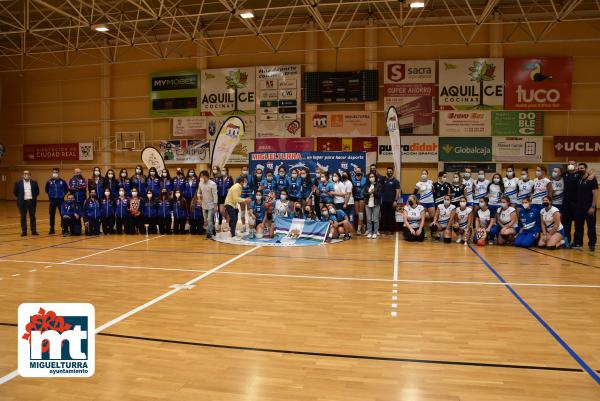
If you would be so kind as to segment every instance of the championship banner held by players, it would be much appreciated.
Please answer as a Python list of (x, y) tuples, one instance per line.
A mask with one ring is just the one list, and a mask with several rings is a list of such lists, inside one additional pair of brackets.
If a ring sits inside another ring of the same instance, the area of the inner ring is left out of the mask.
[(324, 243), (327, 235), (330, 223), (328, 222), (316, 221), (293, 218), (275, 217), (275, 224), (274, 238), (270, 240), (281, 244), (296, 245), (311, 245)]
[(211, 166), (217, 166), (221, 169), (225, 166), (230, 156), (244, 135), (245, 129), (244, 123), (238, 116), (232, 116), (223, 122), (213, 146), (213, 149), (211, 162)]
[(386, 123), (388, 130), (389, 134), (392, 153), (393, 155), (395, 171), (395, 176), (399, 181), (401, 177), (401, 143), (397, 112), (395, 106), (390, 106), (387, 112), (386, 119)]
[(250, 153), (249, 164), (250, 171), (254, 171), (258, 167), (264, 170), (277, 171), (282, 165), (288, 171), (295, 168), (302, 168), (307, 167), (313, 174), (318, 168), (320, 171), (332, 173), (346, 170), (353, 171), (356, 167), (360, 167), (362, 171), (366, 171), (366, 152), (268, 152), (264, 153)]

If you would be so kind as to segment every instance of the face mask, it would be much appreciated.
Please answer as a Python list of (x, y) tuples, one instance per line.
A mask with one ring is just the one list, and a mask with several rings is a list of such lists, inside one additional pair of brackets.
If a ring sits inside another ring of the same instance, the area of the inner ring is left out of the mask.
[(338, 180), (339, 180), (337, 176), (334, 176), (333, 179), (334, 182), (338, 182)]
[(307, 175), (306, 174), (302, 174), (301, 176), (302, 178), (306, 178)]
[(57, 173), (53, 173), (52, 176), (54, 178), (58, 178), (59, 174)]
[(426, 181), (427, 180), (427, 176), (428, 175), (425, 174), (421, 175), (421, 179), (422, 181)]
[(279, 172), (279, 176), (282, 177), (286, 176), (285, 175), (285, 172), (281, 171), (283, 172)]
[(370, 177), (369, 180), (371, 183), (375, 183), (376, 180), (375, 177)]
[(558, 176), (558, 172), (552, 172), (552, 176), (553, 178), (557, 178)]
[(321, 213), (323, 217), (328, 217), (328, 212), (326, 211), (322, 211)]
[(258, 178), (261, 178), (262, 176), (262, 174), (256, 174), (257, 179)]
[(121, 173), (121, 177), (126, 178), (127, 176), (127, 174), (125, 173)]
[(523, 203), (522, 205), (524, 209), (529, 209), (530, 205), (529, 203)]
[(180, 196), (180, 193), (176, 193), (175, 196), (177, 198), (181, 197)]
[(295, 210), (297, 213), (301, 212), (302, 211), (301, 207), (296, 207)]
[(150, 176), (154, 177), (156, 173), (153, 171), (151, 171), (150, 174)]
[(485, 178), (485, 176), (483, 175), (478, 175), (478, 179), (479, 181), (483, 181)]
[(257, 195), (256, 198), (256, 200), (261, 200), (262, 198), (262, 196), (261, 195)]
[(479, 202), (479, 206), (482, 208), (487, 204), (484, 202)]
[(391, 178), (393, 175), (393, 173), (392, 172), (388, 172), (387, 174), (388, 175), (386, 176)]
[(415, 202), (414, 200), (409, 200), (409, 204), (410, 206), (414, 206)]
[(494, 178), (493, 181), (495, 184), (499, 184), (500, 180), (499, 178)]
[(321, 182), (326, 182), (326, 178), (325, 177), (321, 177), (320, 181), (321, 179)]
[(124, 194), (125, 196), (125, 192), (123, 191), (119, 191), (119, 195), (123, 196)]
[(458, 184), (460, 182), (460, 178), (456, 177), (457, 178), (453, 178), (453, 182)]
[(243, 188), (248, 188), (248, 184), (246, 183), (244, 183), (243, 186)]
[(293, 174), (290, 176), (294, 179), (298, 178), (297, 177), (297, 174)]
[(448, 207), (451, 203), (452, 202), (448, 200), (444, 200), (444, 206)]
[(466, 207), (466, 202), (460, 202), (460, 206), (462, 207)]
[(166, 178), (168, 176), (167, 173), (162, 173), (162, 177)]
[(114, 174), (108, 174), (108, 176), (107, 174), (108, 178), (112, 179), (113, 177), (114, 179)]
[(94, 175), (97, 177), (100, 176), (100, 171), (94, 171)]
[(331, 208), (327, 210), (329, 210), (329, 213), (334, 214), (335, 213), (335, 209)]
[(268, 176), (266, 177), (267, 181), (272, 181), (272, 176)]
[(246, 175), (248, 174), (248, 171), (246, 170), (242, 170), (241, 174), (245, 176)]
[(147, 196), (150, 200), (153, 196), (153, 194), (152, 193), (148, 193)]
[(138, 193), (136, 191), (132, 191), (132, 196), (135, 196), (133, 197), (137, 196)]
[(287, 195), (280, 195), (280, 199), (283, 201), (285, 201), (287, 199)]
[(514, 174), (514, 172), (512, 171), (507, 171), (507, 177), (509, 178), (513, 178)]
[(195, 173), (193, 172), (191, 172), (187, 175), (189, 175), (189, 177), (194, 177)]
[(110, 192), (105, 192), (105, 195), (106, 197), (110, 196)]
[(348, 176), (344, 175), (342, 177), (343, 182), (344, 181), (348, 180)]
[(507, 209), (508, 207), (508, 203), (502, 203), (501, 207), (504, 209)]
[(539, 170), (535, 170), (537, 171), (535, 173), (536, 177), (540, 177), (542, 174), (543, 173)]
[(310, 208), (306, 208), (305, 211), (306, 213), (310, 213), (311, 209)]
[(141, 174), (142, 171), (140, 169), (136, 169), (136, 174), (139, 174), (137, 175)]
[(528, 180), (528, 176), (526, 174), (522, 174), (521, 177), (522, 180), (526, 181)]
[(542, 204), (544, 207), (548, 207), (549, 206), (549, 202), (543, 202)]
[(568, 171), (573, 171), (575, 170), (575, 166), (573, 164), (569, 164), (567, 168), (568, 168)]
[(465, 179), (469, 179), (471, 176), (471, 174), (469, 173), (464, 173), (464, 177)]

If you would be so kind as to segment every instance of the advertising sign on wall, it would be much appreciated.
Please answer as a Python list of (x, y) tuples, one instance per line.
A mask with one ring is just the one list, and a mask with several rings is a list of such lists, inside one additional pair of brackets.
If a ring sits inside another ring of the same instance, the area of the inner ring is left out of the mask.
[(519, 112), (513, 111), (493, 111), (491, 122), (493, 136), (543, 136), (544, 132), (544, 113), (540, 111), (523, 111)]
[(490, 135), (491, 129), (491, 111), (464, 111), (439, 111), (439, 132), (440, 136), (485, 136)]
[[(438, 137), (432, 136), (405, 136), (401, 138), (402, 162), (415, 163), (434, 163), (438, 161), (439, 150), (438, 141)], [(390, 139), (387, 135), (379, 137), (378, 152), (378, 162), (385, 163), (393, 163), (393, 157)]]
[[(254, 152), (255, 141), (250, 139), (241, 139), (240, 141), (233, 150), (227, 161), (226, 165), (247, 165), (248, 163), (250, 153)], [(211, 149), (214, 145), (214, 142), (211, 142)]]
[(301, 65), (281, 65), (279, 66), (262, 66), (256, 67), (256, 84), (257, 88), (256, 101), (256, 113), (257, 117), (256, 132), (257, 137), (286, 137), (294, 136), (299, 137), (301, 133)]
[(504, 109), (504, 60), (500, 58), (490, 58), (488, 59), (443, 59), (439, 61), (439, 71), (438, 102), (440, 110), (483, 110)]
[(466, 161), (481, 162), (492, 161), (492, 137), (439, 137), (439, 161)]
[(541, 162), (543, 153), (543, 137), (531, 137), (509, 136), (507, 137), (493, 137), (493, 150), (494, 160), (498, 162)]
[(505, 59), (506, 76), (505, 89), (505, 109), (520, 110), (534, 109), (543, 110), (571, 109), (572, 57), (549, 57), (545, 58), (529, 58)]
[(93, 143), (64, 143), (60, 144), (27, 144), (23, 145), (23, 161), (58, 161), (79, 160), (86, 161), (93, 160)]
[(435, 118), (434, 109), (434, 98), (436, 74), (436, 62), (432, 60), (422, 60), (418, 61), (388, 61), (384, 63), (384, 109), (387, 110), (391, 106), (395, 106), (398, 111), (401, 134), (428, 135), (433, 135)]
[(554, 144), (554, 151), (556, 156), (560, 156), (599, 157), (600, 153), (600, 137), (588, 136), (553, 136)]
[(202, 115), (206, 116), (255, 115), (255, 87), (255, 67), (244, 67), (242, 68), (209, 69), (201, 71), (201, 109)]
[(200, 79), (198, 71), (180, 71), (178, 72), (167, 72), (154, 74), (151, 76), (150, 101), (150, 116), (157, 117), (195, 116), (199, 114)]
[(364, 112), (360, 111), (354, 112), (336, 112), (320, 111), (307, 114), (307, 125), (306, 130), (308, 136), (326, 137), (331, 136), (371, 136), (371, 112)]
[(206, 140), (162, 140), (160, 143), (160, 148), (159, 150), (166, 164), (189, 163), (210, 163), (210, 151), (209, 142)]
[(274, 171), (278, 170), (280, 166), (286, 167), (287, 171), (294, 168), (308, 167), (312, 173), (318, 168), (331, 174), (335, 171), (352, 170), (356, 167), (360, 167), (364, 172), (366, 165), (366, 154), (363, 152), (274, 152), (272, 153), (251, 153), (249, 167), (250, 171), (254, 171), (258, 167)]
[(192, 117), (177, 117), (172, 119), (172, 135), (175, 137), (192, 137), (201, 138), (205, 139), (207, 135), (207, 121), (205, 118), (198, 116)]
[(305, 151), (313, 152), (314, 140), (311, 138), (269, 138), (267, 139), (263, 138), (261, 139), (256, 139), (255, 144), (255, 152), (276, 152)]

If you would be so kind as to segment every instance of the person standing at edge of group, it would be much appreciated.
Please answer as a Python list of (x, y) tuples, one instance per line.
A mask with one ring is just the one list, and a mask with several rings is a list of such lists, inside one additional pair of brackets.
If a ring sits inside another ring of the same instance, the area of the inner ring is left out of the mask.
[(229, 219), (229, 226), (232, 240), (236, 240), (236, 227), (238, 219), (238, 209), (239, 203), (245, 202), (249, 203), (251, 198), (242, 198), (241, 195), (244, 187), (248, 186), (248, 181), (247, 177), (242, 177), (239, 182), (232, 185), (229, 189), (224, 203), (225, 209), (228, 215)]
[(588, 243), (590, 251), (595, 251), (595, 246), (597, 238), (596, 233), (596, 206), (598, 199), (598, 183), (593, 173), (588, 171), (588, 167), (586, 163), (579, 163), (578, 167), (579, 179), (577, 190), (577, 199), (575, 219), (575, 223), (574, 248), (579, 248), (583, 246), (583, 239), (584, 225), (587, 225)]
[(577, 162), (573, 160), (568, 162), (566, 173), (563, 175), (564, 185), (563, 207), (561, 213), (561, 217), (565, 235), (565, 245), (569, 247), (572, 245), (572, 227), (575, 222), (575, 218), (577, 203), (577, 190), (579, 181), (579, 177), (577, 169)]
[(214, 227), (214, 214), (218, 212), (218, 200), (217, 185), (214, 181), (210, 179), (208, 171), (204, 170), (200, 172), (200, 180), (198, 190), (198, 194), (201, 199), (204, 220), (207, 224), (206, 238), (211, 239), (215, 232)]
[(68, 185), (65, 180), (59, 177), (59, 169), (55, 167), (52, 171), (52, 177), (45, 183), (45, 191), (49, 199), (49, 222), (50, 226), (49, 235), (55, 234), (55, 222), (56, 210), (58, 209), (60, 215), (61, 206), (64, 201), (64, 198), (68, 191)]
[(383, 181), (382, 186), (381, 223), (381, 230), (390, 234), (396, 231), (395, 216), (395, 207), (400, 201), (400, 183), (394, 176), (394, 171), (391, 167), (387, 167), (386, 176)]
[(39, 195), (39, 188), (37, 182), (31, 179), (31, 175), (29, 170), (24, 170), (23, 174), (23, 178), (15, 183), (13, 191), (13, 195), (17, 198), (17, 206), (20, 212), (21, 224), (21, 236), (27, 236), (27, 229), (26, 218), (28, 212), (29, 214), (31, 234), (36, 236), (38, 235), (36, 228), (36, 208), (37, 198)]

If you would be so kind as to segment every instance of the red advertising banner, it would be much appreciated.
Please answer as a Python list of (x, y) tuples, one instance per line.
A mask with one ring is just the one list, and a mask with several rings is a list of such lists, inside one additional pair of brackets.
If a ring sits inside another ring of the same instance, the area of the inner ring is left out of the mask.
[(317, 138), (317, 142), (316, 151), (320, 152), (329, 151), (342, 151), (342, 138), (334, 137), (336, 138)]
[(316, 151), (332, 151), (355, 152), (376, 152), (378, 147), (378, 137), (372, 136), (373, 137), (351, 138), (317, 138), (317, 144)]
[(572, 63), (572, 57), (550, 57), (548, 58), (531, 58), (505, 59), (505, 92), (504, 97), (506, 110), (548, 110), (571, 109)]
[(598, 157), (600, 154), (600, 137), (588, 136), (553, 136), (555, 156), (579, 156)]
[(313, 138), (272, 138), (264, 139), (266, 138), (257, 139), (255, 141), (255, 152), (287, 152), (300, 151), (313, 152)]
[(369, 137), (367, 138), (352, 138), (352, 152), (376, 152), (378, 147), (378, 137)]
[(77, 160), (81, 159), (79, 154), (80, 148), (79, 143), (65, 143), (61, 144), (27, 144), (23, 146), (23, 161), (56, 161)]

